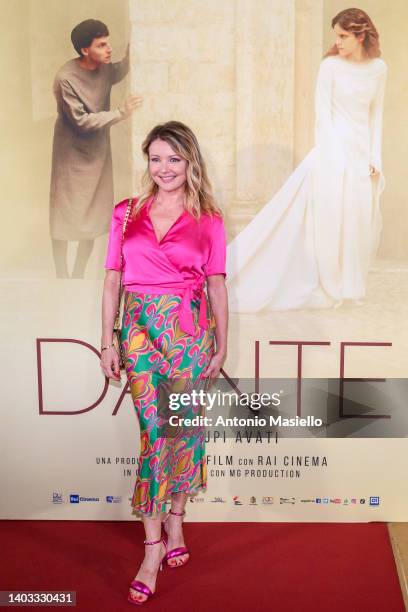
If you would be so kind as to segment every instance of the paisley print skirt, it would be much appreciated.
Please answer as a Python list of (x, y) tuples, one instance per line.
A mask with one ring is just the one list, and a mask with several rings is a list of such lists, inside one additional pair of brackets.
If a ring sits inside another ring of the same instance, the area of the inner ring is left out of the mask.
[[(125, 291), (122, 327), (122, 342), (126, 358), (126, 371), (132, 397), (139, 421), (140, 431), (140, 454), (138, 464), (138, 472), (131, 504), (136, 513), (154, 517), (166, 510), (166, 502), (173, 493), (182, 492), (192, 496), (206, 489), (207, 480), (204, 432), (201, 428), (193, 427), (166, 428), (164, 421), (168, 422), (170, 413), (168, 403), (162, 410), (161, 389), (169, 382), (172, 386), (178, 379), (185, 390), (189, 384), (199, 385), (203, 374), (214, 352), (214, 321), (206, 330), (198, 327), (199, 304), (195, 300), (191, 304), (194, 322), (198, 331), (196, 338), (180, 330), (178, 313), (181, 297), (176, 295), (151, 295)], [(202, 407), (193, 405), (183, 411), (183, 418), (203, 414)]]

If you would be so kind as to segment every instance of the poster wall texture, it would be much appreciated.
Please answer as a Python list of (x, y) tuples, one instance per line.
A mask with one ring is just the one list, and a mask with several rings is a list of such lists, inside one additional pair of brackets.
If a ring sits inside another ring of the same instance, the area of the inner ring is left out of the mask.
[[(112, 113), (130, 91), (144, 96), (144, 105), (129, 118), (111, 126), (114, 203), (138, 192), (145, 164), (140, 145), (153, 124), (173, 119), (187, 123), (197, 134), (218, 201), (224, 212), (229, 242), (227, 267), (231, 306), (227, 358), (222, 381), (261, 390), (265, 381), (282, 396), (280, 414), (287, 417), (314, 415), (322, 418), (324, 426), (272, 427), (227, 436), (210, 426), (206, 445), (208, 489), (188, 501), (188, 521), (407, 521), (405, 467), (407, 424), (402, 408), (406, 387), (408, 334), (405, 322), (408, 275), (407, 224), (404, 155), (408, 138), (406, 74), (403, 62), (407, 43), (401, 26), (408, 14), (406, 1), (394, 0), (392, 12), (379, 0), (366, 0), (360, 3), (377, 27), (387, 71), (382, 117), (380, 206), (382, 221), (377, 252), (369, 260), (364, 303), (302, 302), (294, 289), (310, 282), (305, 273), (310, 244), (307, 221), (316, 121), (315, 91), (323, 55), (334, 42), (331, 17), (349, 6), (342, 0), (249, 0), (146, 2), (139, 0), (82, 3), (23, 0), (17, 3), (3, 2), (2, 41), (3, 45), (2, 138), (4, 217), (2, 283), (3, 388), (0, 475), (4, 493), (0, 507), (0, 518), (43, 519), (134, 520), (130, 507), (139, 453), (139, 427), (124, 374), (120, 382), (106, 381), (99, 366), (101, 306), (107, 233), (97, 237), (89, 247), (82, 277), (57, 278), (49, 228), (49, 194), (53, 132), (57, 110), (51, 87), (59, 67), (75, 56), (69, 38), (72, 28), (82, 20), (93, 16), (109, 24), (114, 63), (122, 59), (130, 42), (130, 68), (126, 77), (112, 88), (109, 105)], [(75, 241), (67, 243), (67, 266), (72, 271), (79, 252)], [(323, 223), (325, 240), (333, 240), (333, 216)], [(348, 403), (339, 407), (340, 386), (345, 379), (356, 379), (341, 388)], [(357, 269), (352, 260), (347, 280)], [(261, 412), (243, 411), (252, 419)]]

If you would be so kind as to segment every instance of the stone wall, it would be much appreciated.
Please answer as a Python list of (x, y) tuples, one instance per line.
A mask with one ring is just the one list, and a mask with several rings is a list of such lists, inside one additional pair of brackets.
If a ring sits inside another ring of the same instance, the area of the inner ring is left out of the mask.
[[(187, 123), (196, 133), (206, 159), (217, 196), (228, 216), (230, 233), (234, 234), (276, 191), (291, 171), (294, 163), (295, 127), (298, 138), (305, 130), (308, 135), (311, 126), (296, 124), (295, 75), (310, 58), (307, 54), (300, 57), (295, 56), (297, 3), (304, 11), (316, 14), (316, 5), (307, 0), (209, 0), (205, 2), (194, 0), (154, 1), (129, 0), (132, 37), (132, 90), (142, 93), (145, 99), (144, 108), (135, 117), (133, 123), (134, 177), (136, 191), (145, 166), (139, 147), (148, 130), (158, 122), (175, 118)], [(304, 85), (301, 97), (309, 99), (307, 92), (308, 85)], [(303, 119), (308, 115), (303, 108)]]

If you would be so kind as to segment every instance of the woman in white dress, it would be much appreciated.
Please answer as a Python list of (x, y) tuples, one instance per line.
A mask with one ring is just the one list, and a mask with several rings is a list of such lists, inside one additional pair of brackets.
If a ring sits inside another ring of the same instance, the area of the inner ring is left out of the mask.
[(384, 183), (381, 166), (382, 109), (387, 68), (380, 56), (378, 33), (368, 15), (359, 9), (348, 9), (338, 14), (331, 22), (337, 39), (320, 64), (315, 95), (315, 146), (272, 199), (227, 247), (227, 276), (232, 312), (246, 312), (339, 306), (347, 299), (359, 304), (364, 297), (370, 259), (377, 249), (381, 227), (379, 199)]

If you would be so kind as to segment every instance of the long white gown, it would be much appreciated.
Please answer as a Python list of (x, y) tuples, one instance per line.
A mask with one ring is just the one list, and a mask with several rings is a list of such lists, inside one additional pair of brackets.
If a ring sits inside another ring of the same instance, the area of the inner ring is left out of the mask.
[[(227, 273), (230, 307), (232, 312), (251, 312), (288, 309), (330, 307), (343, 299), (363, 299), (370, 259), (377, 249), (382, 225), (379, 200), (384, 183), (381, 167), (382, 110), (387, 68), (383, 60), (376, 58), (360, 63), (351, 62), (339, 56), (329, 56), (322, 61), (319, 69), (315, 97), (315, 146), (290, 176), (278, 192), (230, 243), (227, 250)], [(377, 177), (370, 176), (370, 163), (381, 172)]]

